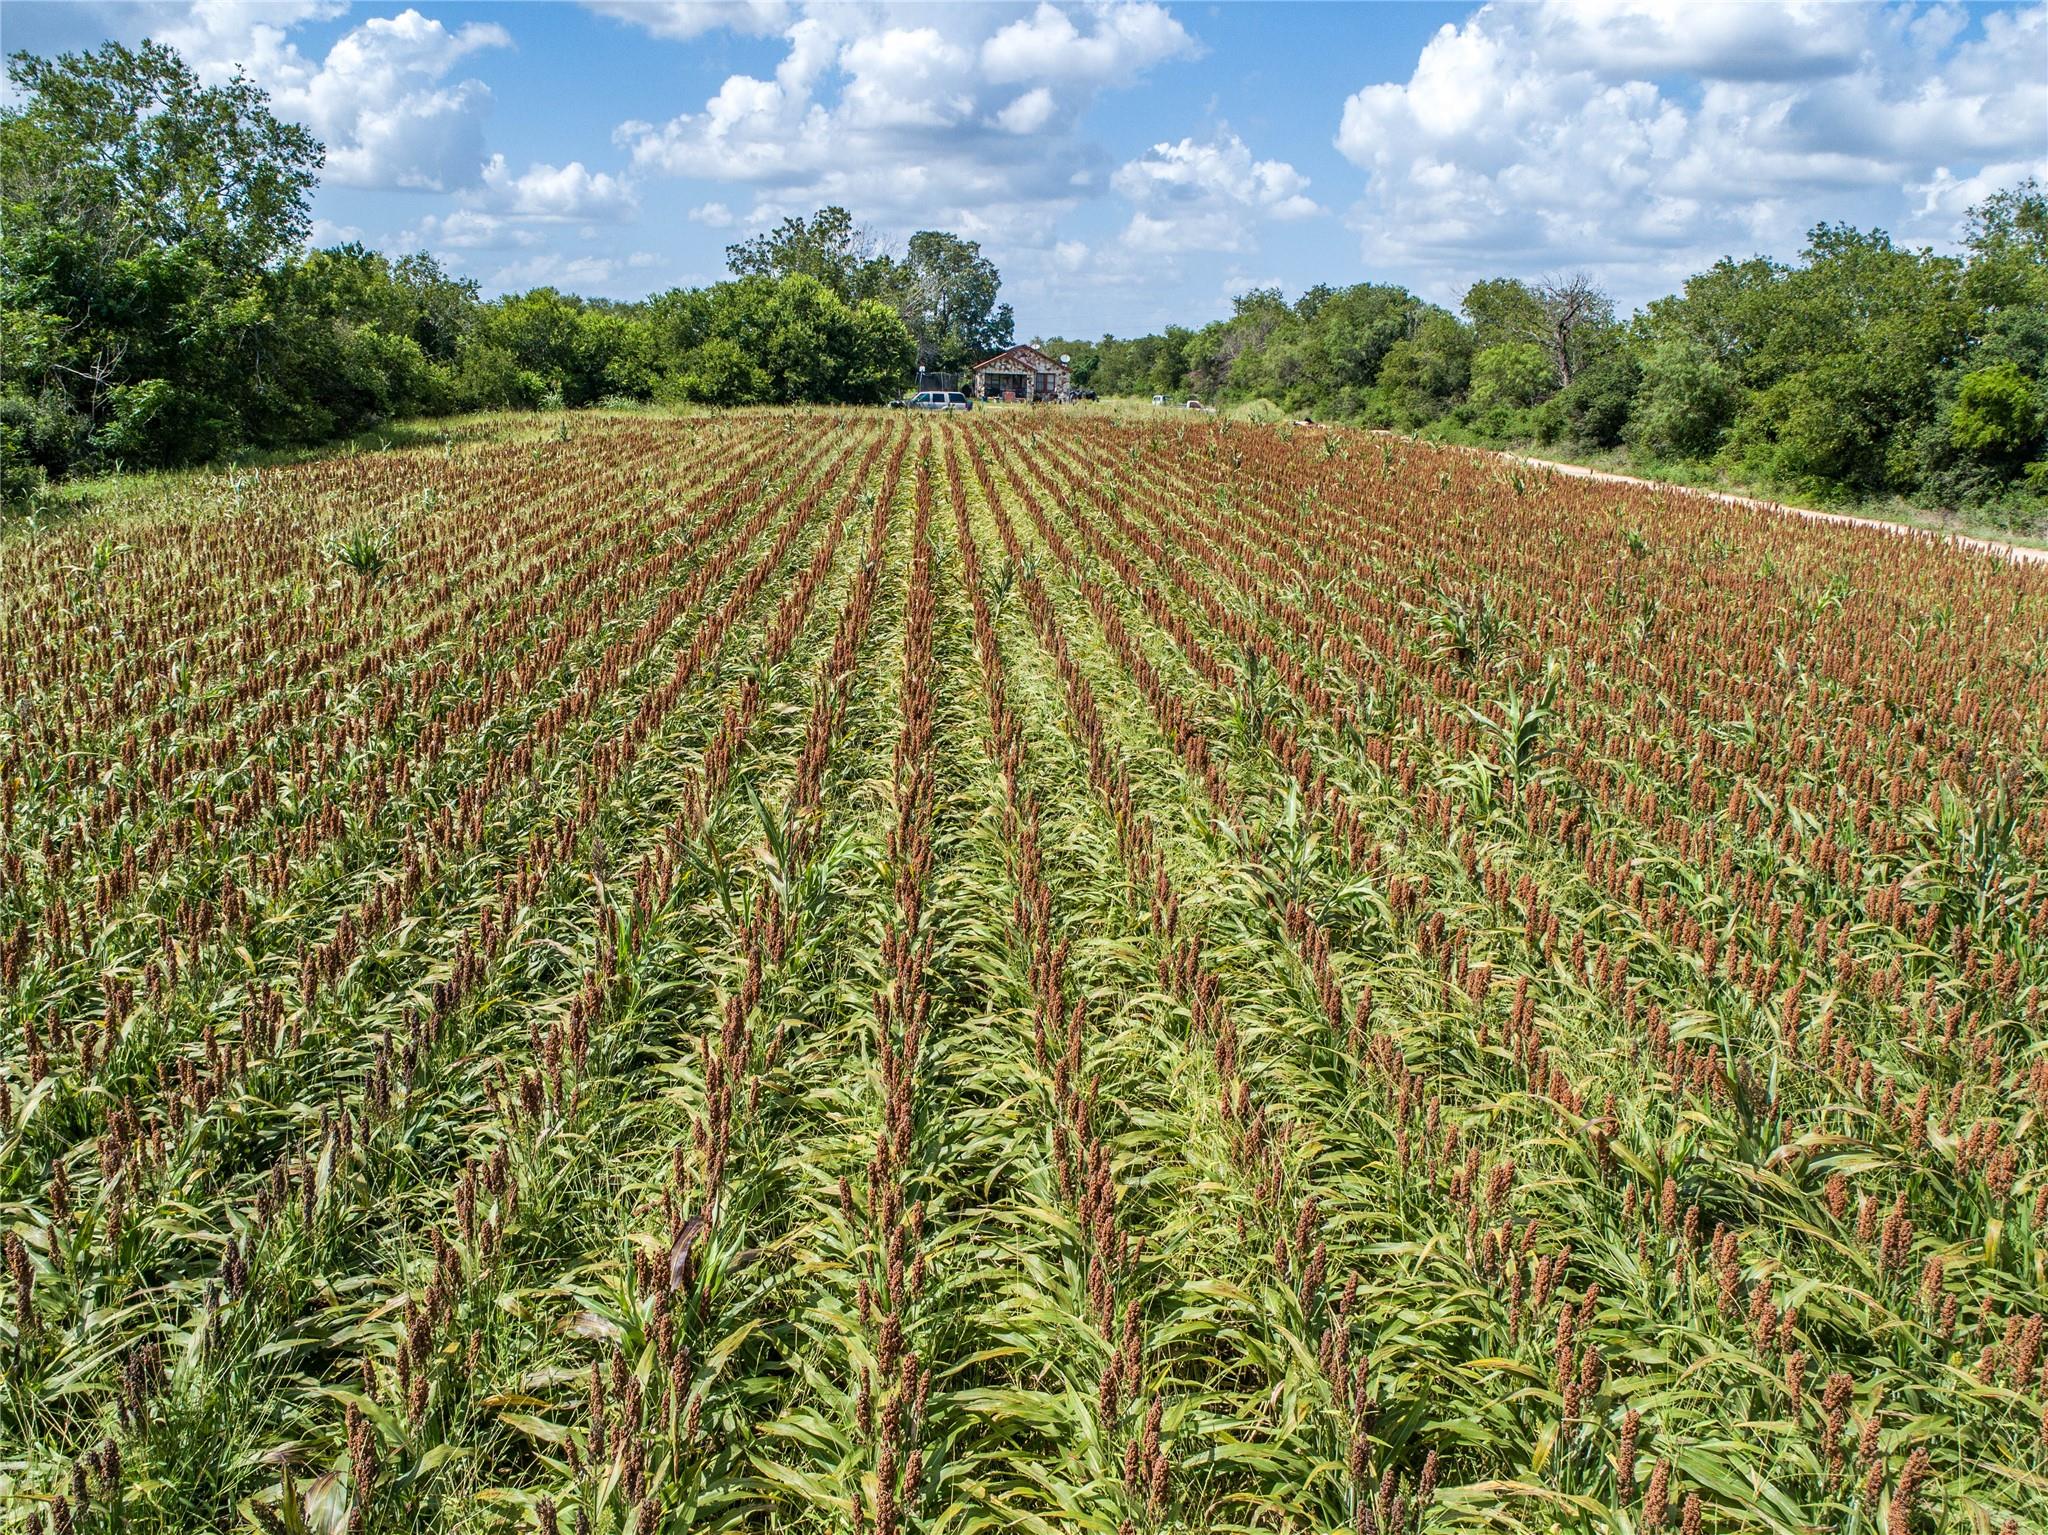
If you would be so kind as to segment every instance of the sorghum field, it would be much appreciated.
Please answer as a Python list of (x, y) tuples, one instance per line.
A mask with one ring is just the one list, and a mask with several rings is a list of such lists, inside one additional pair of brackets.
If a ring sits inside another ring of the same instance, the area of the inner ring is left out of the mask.
[(177, 504), (0, 546), (0, 939), (6, 1034), (0, 1050), (0, 1519), (51, 1535), (111, 1531), (1733, 1531), (2038, 1532), (2048, 1520), (2048, 569), (1346, 433), (1018, 410), (936, 421), (868, 411), (578, 420), (545, 440), (453, 443), (194, 482)]

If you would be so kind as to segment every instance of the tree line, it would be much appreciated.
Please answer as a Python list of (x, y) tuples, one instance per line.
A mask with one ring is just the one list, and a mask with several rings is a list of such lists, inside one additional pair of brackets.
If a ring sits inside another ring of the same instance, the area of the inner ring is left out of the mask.
[(1502, 278), (1473, 284), (1456, 314), (1395, 285), (1314, 286), (1290, 304), (1273, 288), (1242, 294), (1227, 320), (1145, 336), (1045, 342), (1074, 356), (1076, 383), (1107, 395), (1194, 395), (1209, 403), (1261, 403), (1270, 414), (1354, 422), (1487, 445), (1539, 445), (1587, 454), (1616, 453), (1650, 469), (1707, 469), (1732, 480), (1824, 500), (1890, 496), (2032, 520), (2048, 508), (2048, 195), (2032, 180), (1990, 197), (1970, 213), (1961, 255), (1903, 247), (1882, 231), (1821, 224), (1795, 262), (1723, 259), (1628, 319), (1583, 275), (1532, 283)]
[(70, 474), (203, 463), (236, 451), (317, 444), (405, 416), (615, 402), (874, 403), (897, 393), (918, 366), (952, 369), (1010, 343), (1013, 323), (996, 268), (975, 243), (941, 231), (918, 232), (896, 257), (832, 207), (728, 248), (732, 280), (619, 304), (541, 288), (488, 301), (425, 251), (392, 257), (356, 244), (309, 250), (310, 202), (325, 152), (308, 130), (275, 118), (263, 93), (244, 78), (206, 87), (171, 49), (148, 42), (47, 59), (16, 53), (8, 63), (18, 102), (0, 113), (0, 492), (14, 505)]
[[(542, 288), (490, 300), (424, 251), (392, 257), (355, 244), (307, 249), (323, 147), (302, 127), (280, 121), (246, 78), (205, 87), (168, 47), (109, 44), (91, 53), (9, 60), (17, 104), (0, 111), (0, 494), (11, 504), (72, 473), (199, 463), (241, 450), (316, 444), (404, 416), (616, 402), (863, 403), (888, 398), (920, 367), (954, 372), (1014, 340), (998, 270), (973, 241), (925, 230), (892, 254), (835, 206), (727, 247), (731, 280), (621, 304)], [(1313, 287), (1290, 303), (1274, 288), (1240, 295), (1228, 319), (1138, 337), (1040, 342), (1074, 358), (1075, 384), (1108, 395), (1191, 395), (1264, 413), (1388, 427), (1459, 441), (1622, 457), (1659, 473), (1693, 471), (1822, 500), (1891, 496), (2033, 520), (2048, 501), (2048, 197), (2030, 180), (1977, 206), (1957, 256), (1899, 245), (1882, 231), (1821, 224), (1795, 262), (1724, 259), (1627, 319), (1587, 277), (1477, 282), (1454, 312), (1386, 283)]]

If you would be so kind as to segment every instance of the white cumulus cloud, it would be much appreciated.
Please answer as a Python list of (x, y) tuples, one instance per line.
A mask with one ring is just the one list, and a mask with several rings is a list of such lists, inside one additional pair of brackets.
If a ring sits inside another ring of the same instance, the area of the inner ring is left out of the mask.
[(1257, 160), (1240, 137), (1226, 129), (1208, 143), (1190, 138), (1154, 144), (1146, 154), (1123, 165), (1113, 177), (1113, 187), (1132, 203), (1135, 211), (1124, 233), (1124, 243), (1137, 251), (1168, 254), (1194, 250), (1237, 251), (1253, 248), (1259, 219), (1289, 220), (1308, 217), (1324, 211), (1306, 192), (1310, 181), (1291, 164), (1280, 160)]
[(1080, 121), (1100, 91), (1130, 84), (1146, 69), (1196, 52), (1194, 41), (1166, 8), (1150, 0), (1063, 8), (1045, 3), (1030, 12), (971, 6), (944, 8), (813, 5), (780, 29), (785, 53), (770, 75), (733, 74), (700, 106), (661, 122), (627, 121), (613, 133), (637, 170), (751, 187), (757, 212), (844, 203), (888, 232), (948, 226), (970, 237), (1001, 240), (1018, 222), (1056, 214), (1104, 187), (1107, 157), (1081, 132)]
[(316, 249), (365, 241), (365, 233), (359, 226), (339, 223), (322, 218), (314, 218), (309, 233), (309, 244)]
[(613, 174), (590, 171), (578, 160), (559, 167), (537, 162), (518, 175), (512, 174), (503, 155), (494, 155), (484, 167), (481, 178), (489, 204), (507, 215), (549, 221), (621, 221), (637, 211), (637, 196), (630, 182)]
[(793, 7), (784, 0), (583, 0), (586, 10), (635, 25), (658, 37), (686, 41), (713, 30), (730, 30), (747, 35), (768, 35), (780, 30), (787, 22)]
[(1180, 22), (1161, 6), (1148, 3), (1089, 6), (1087, 30), (1077, 26), (1069, 12), (1049, 3), (1041, 3), (1030, 17), (1004, 26), (981, 46), (982, 64), (988, 79), (997, 83), (1076, 81), (1112, 84), (1167, 60), (1192, 56), (1198, 49)]
[(483, 124), (491, 104), (491, 92), (480, 80), (447, 78), (462, 60), (479, 51), (511, 46), (510, 36), (496, 24), (470, 22), (452, 31), (441, 22), (410, 9), (388, 18), (371, 17), (337, 41), (319, 65), (296, 77), (288, 67), (271, 89), (278, 111), (304, 119), (328, 146), (326, 177), (338, 184), (359, 187), (403, 187), (442, 191), (474, 183), (483, 162)]
[(995, 114), (995, 122), (1008, 133), (1029, 134), (1038, 132), (1054, 119), (1058, 110), (1057, 103), (1049, 87), (1038, 86), (1014, 98)]
[(540, 236), (532, 230), (498, 215), (472, 208), (458, 208), (445, 214), (429, 214), (422, 217), (414, 228), (402, 233), (398, 242), (405, 250), (424, 249), (438, 251), (500, 251), (535, 248), (540, 244)]
[(622, 296), (643, 294), (647, 288), (647, 278), (638, 275), (661, 264), (655, 253), (636, 250), (622, 256), (550, 251), (523, 257), (500, 266), (489, 275), (486, 285), (494, 290), (513, 291), (547, 285), (579, 293)]
[(1406, 81), (1367, 85), (1345, 101), (1335, 146), (1369, 176), (1354, 214), (1368, 263), (1431, 283), (1443, 297), (1477, 276), (1563, 265), (1591, 267), (1629, 298), (1663, 290), (1722, 254), (1791, 253), (1809, 225), (1824, 218), (1858, 219), (1941, 240), (1953, 233), (1961, 186), (1981, 191), (1988, 167), (2002, 186), (2048, 164), (2041, 82), (2048, 77), (2048, 11), (2039, 5), (1980, 13), (1981, 36), (1964, 37), (1969, 18), (1952, 6), (1923, 10), (1823, 3), (1704, 5), (1655, 0), (1548, 0), (1527, 6), (1488, 5), (1431, 37)]
[(446, 191), (475, 184), (484, 159), (483, 125), (493, 103), (489, 89), (475, 78), (449, 78), (470, 55), (511, 46), (510, 34), (494, 23), (468, 22), (453, 29), (411, 7), (391, 16), (367, 18), (335, 41), (322, 58), (309, 58), (289, 36), (296, 27), (341, 16), (348, 8), (337, 0), (213, 0), (188, 6), (148, 5), (122, 19), (146, 26), (150, 36), (176, 49), (202, 79), (216, 84), (241, 70), (270, 94), (277, 115), (305, 123), (326, 146), (325, 180), (348, 187)]

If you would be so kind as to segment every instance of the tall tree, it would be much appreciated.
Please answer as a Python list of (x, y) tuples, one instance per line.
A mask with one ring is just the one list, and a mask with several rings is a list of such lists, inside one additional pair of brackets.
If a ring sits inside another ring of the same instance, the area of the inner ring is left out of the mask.
[(2032, 177), (2014, 187), (1996, 193), (1971, 210), (1965, 229), (1965, 241), (1971, 257), (1968, 282), (1971, 296), (1980, 306), (1989, 309), (2048, 308), (2048, 192)]
[[(1365, 395), (1372, 389), (1389, 349), (1409, 335), (1423, 307), (1418, 299), (1400, 287), (1364, 283), (1326, 293), (1306, 317), (1312, 325), (1305, 347), (1308, 357), (1301, 398), (1290, 403), (1311, 411), (1353, 413), (1362, 407)], [(1314, 289), (1295, 305), (1298, 314), (1303, 313)]]
[(1540, 342), (1548, 353), (1562, 385), (1569, 388), (1587, 361), (1588, 340), (1614, 324), (1613, 300), (1595, 285), (1588, 274), (1579, 272), (1567, 275), (1546, 277), (1532, 286), (1543, 316), (1544, 334)]
[(134, 50), (118, 43), (49, 61), (17, 52), (7, 66), (21, 102), (0, 112), (0, 307), (5, 314), (3, 381), (9, 394), (36, 400), (39, 413), (73, 420), (64, 433), (101, 456), (144, 462), (209, 455), (242, 438), (249, 402), (269, 385), (267, 269), (302, 244), (310, 227), (309, 198), (324, 152), (309, 132), (272, 116), (264, 93), (242, 77), (207, 88), (169, 48), (146, 42)]
[(1482, 350), (1511, 343), (1540, 346), (1548, 357), (1560, 386), (1568, 387), (1586, 363), (1590, 338), (1613, 324), (1613, 302), (1585, 273), (1543, 278), (1533, 284), (1507, 278), (1487, 280), (1470, 287), (1463, 306), (1475, 329), (1475, 339)]
[(1393, 424), (1412, 427), (1435, 419), (1469, 385), (1476, 335), (1446, 311), (1432, 307), (1422, 311), (1410, 335), (1388, 348), (1374, 391), (1385, 417)]
[(10, 211), (25, 210), (67, 229), (92, 232), (111, 256), (130, 253), (138, 242), (187, 247), (229, 272), (249, 272), (302, 245), (310, 228), (309, 198), (325, 153), (310, 131), (272, 116), (265, 93), (239, 73), (225, 85), (204, 87), (173, 50), (147, 40), (137, 50), (112, 42), (95, 51), (46, 60), (20, 51), (10, 57), (7, 72), (26, 102), (0, 114), (0, 170)]
[(1546, 331), (1542, 305), (1533, 289), (1517, 278), (1496, 278), (1476, 282), (1468, 288), (1461, 306), (1473, 330), (1473, 342), (1478, 349), (1537, 340)]
[(820, 282), (844, 303), (856, 303), (869, 298), (892, 297), (899, 281), (895, 262), (882, 250), (880, 240), (855, 223), (848, 209), (835, 205), (822, 208), (808, 219), (791, 215), (771, 230), (726, 247), (727, 266), (736, 277), (760, 276), (778, 280), (790, 276), (805, 276)]
[(919, 231), (909, 241), (897, 304), (917, 343), (919, 367), (954, 370), (1013, 344), (1014, 319), (1010, 305), (998, 303), (1002, 277), (992, 261), (981, 254), (979, 243), (939, 231)]

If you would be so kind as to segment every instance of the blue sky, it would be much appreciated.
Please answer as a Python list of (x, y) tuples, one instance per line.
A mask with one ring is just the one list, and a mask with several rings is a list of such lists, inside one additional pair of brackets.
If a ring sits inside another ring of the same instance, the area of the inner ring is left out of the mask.
[(806, 4), (799, 0), (534, 0), (521, 4), (346, 3), (342, 0), (205, 0), (201, 3), (9, 0), (0, 16), (4, 47), (47, 53), (151, 36), (175, 46), (209, 79), (242, 67), (329, 146), (315, 237), (430, 250), (495, 293), (544, 283), (619, 298), (718, 278), (726, 244), (785, 215), (841, 202), (886, 246), (929, 226), (977, 237), (1001, 267), (1022, 334), (1098, 335), (1215, 318), (1248, 286), (1392, 280), (1450, 305), (1478, 277), (1588, 271), (1629, 309), (1722, 255), (1794, 255), (1816, 221), (1880, 224), (1913, 243), (1952, 244), (1969, 204), (2030, 174), (2048, 179), (2048, 6), (1548, 0), (1517, 4)]

